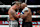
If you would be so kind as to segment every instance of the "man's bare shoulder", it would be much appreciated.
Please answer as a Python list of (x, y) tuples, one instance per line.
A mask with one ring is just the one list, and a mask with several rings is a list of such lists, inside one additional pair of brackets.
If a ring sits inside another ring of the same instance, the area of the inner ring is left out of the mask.
[(11, 13), (15, 12), (14, 11), (13, 9), (9, 9), (8, 14)]
[(18, 6), (14, 5), (10, 8), (14, 9)]
[(29, 9), (28, 7), (29, 11), (30, 13), (31, 11), (30, 7)]
[(32, 10), (30, 8), (27, 9)]
[(29, 8), (28, 8), (31, 15), (32, 15), (31, 9)]
[(15, 12), (14, 8), (15, 10), (15, 6), (13, 4), (12, 8), (11, 6), (8, 12), (8, 13)]

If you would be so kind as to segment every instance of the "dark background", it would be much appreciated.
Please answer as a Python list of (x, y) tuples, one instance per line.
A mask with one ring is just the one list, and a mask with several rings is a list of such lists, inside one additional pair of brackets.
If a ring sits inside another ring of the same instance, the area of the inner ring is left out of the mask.
[(27, 4), (30, 5), (40, 5), (40, 0), (27, 0)]

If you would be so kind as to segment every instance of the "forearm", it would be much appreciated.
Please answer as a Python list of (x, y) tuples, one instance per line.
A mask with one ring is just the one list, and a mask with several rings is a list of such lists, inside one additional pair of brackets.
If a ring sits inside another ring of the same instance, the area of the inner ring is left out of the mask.
[(17, 15), (16, 14), (16, 18), (19, 18), (21, 16)]
[(23, 19), (27, 17), (29, 15), (27, 14), (22, 14), (21, 17)]
[(17, 15), (13, 15), (14, 18), (19, 18), (19, 16)]

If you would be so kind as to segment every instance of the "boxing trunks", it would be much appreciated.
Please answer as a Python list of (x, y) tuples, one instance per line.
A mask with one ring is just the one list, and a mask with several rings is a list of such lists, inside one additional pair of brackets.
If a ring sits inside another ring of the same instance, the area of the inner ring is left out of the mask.
[(32, 23), (30, 22), (23, 22), (22, 27), (32, 27)]
[(15, 19), (14, 21), (9, 21), (9, 27), (18, 27), (18, 23)]

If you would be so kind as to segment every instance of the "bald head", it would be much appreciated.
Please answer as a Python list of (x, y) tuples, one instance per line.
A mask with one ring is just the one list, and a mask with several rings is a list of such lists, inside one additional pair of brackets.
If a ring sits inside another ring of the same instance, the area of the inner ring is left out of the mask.
[(21, 6), (21, 8), (23, 8), (27, 7), (27, 4), (26, 3), (22, 3)]

